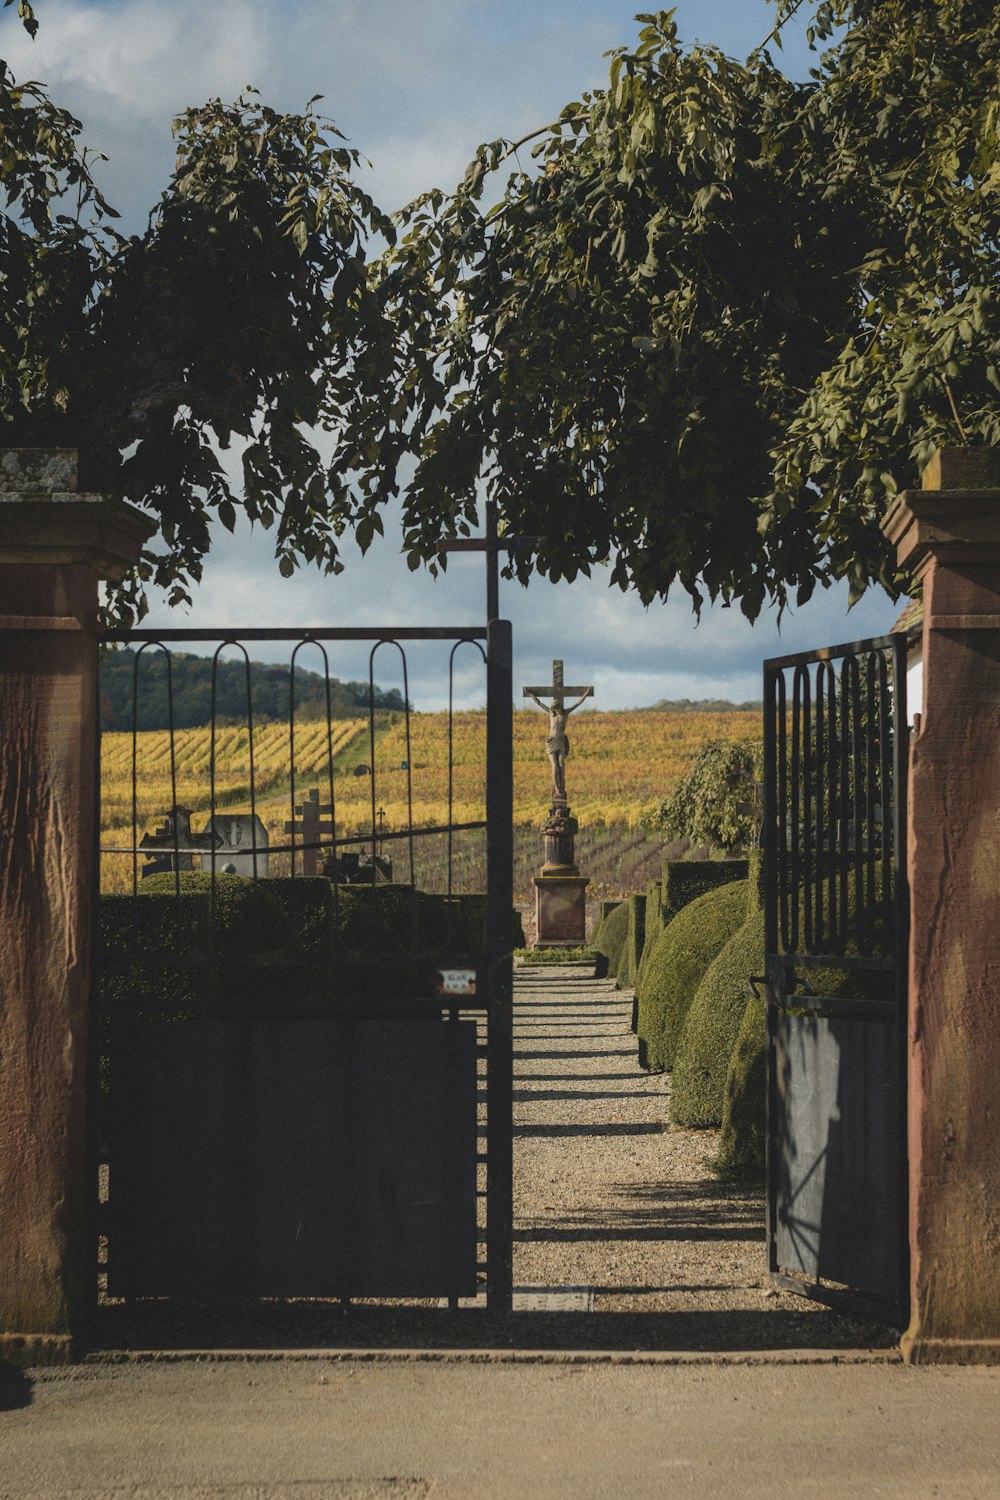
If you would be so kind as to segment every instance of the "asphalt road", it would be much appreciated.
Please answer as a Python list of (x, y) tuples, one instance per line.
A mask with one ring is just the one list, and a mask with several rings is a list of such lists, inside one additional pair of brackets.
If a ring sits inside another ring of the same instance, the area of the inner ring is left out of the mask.
[(698, 1496), (781, 1497), (1000, 1497), (1000, 1371), (975, 1369), (906, 1369), (897, 1363), (867, 1364), (565, 1363), (392, 1360), (344, 1362), (321, 1359), (96, 1365), (12, 1375), (0, 1384), (0, 1497), (12, 1500), (307, 1500), (448, 1500)]

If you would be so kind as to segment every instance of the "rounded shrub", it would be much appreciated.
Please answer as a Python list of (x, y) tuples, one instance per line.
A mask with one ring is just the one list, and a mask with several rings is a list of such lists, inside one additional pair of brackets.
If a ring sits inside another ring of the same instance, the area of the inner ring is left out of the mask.
[(591, 941), (592, 948), (607, 960), (607, 974), (613, 976), (617, 974), (618, 967), (628, 934), (629, 924), (629, 901), (622, 901), (601, 922)]
[(633, 988), (635, 984), (644, 940), (646, 898), (644, 894), (631, 894), (627, 901), (628, 920), (626, 936), (617, 968), (617, 989)]
[(757, 1183), (764, 1181), (766, 1157), (767, 1036), (765, 1000), (751, 994), (747, 1001), (725, 1080), (722, 1113), (722, 1127), (718, 1152), (712, 1166), (717, 1176), (726, 1181)]
[(638, 994), (639, 1064), (653, 1072), (672, 1067), (676, 1045), (696, 991), (710, 965), (746, 917), (747, 883), (743, 879), (710, 890), (681, 909), (657, 935), (642, 973)]
[(725, 1087), (730, 1061), (747, 1005), (749, 976), (762, 973), (764, 958), (764, 914), (758, 910), (749, 915), (711, 963), (697, 989), (678, 1044), (673, 1073), (671, 1099), (671, 1118), (674, 1123), (696, 1127), (718, 1126), (721, 1122)]

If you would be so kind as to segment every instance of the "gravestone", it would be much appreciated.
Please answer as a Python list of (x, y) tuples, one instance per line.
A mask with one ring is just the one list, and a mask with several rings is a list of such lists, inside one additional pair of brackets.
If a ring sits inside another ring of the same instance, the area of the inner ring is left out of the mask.
[[(254, 877), (254, 848), (256, 848), (256, 877), (268, 878), (268, 855), (269, 835), (259, 816), (247, 813), (217, 814), (209, 822), (206, 833), (215, 833), (219, 838), (215, 862), (216, 873), (231, 873), (250, 878)], [(212, 868), (211, 855), (207, 854), (201, 857), (201, 870), (210, 872)]]
[(220, 836), (207, 828), (196, 834), (191, 827), (192, 810), (186, 807), (176, 806), (164, 816), (164, 822), (152, 833), (145, 833), (138, 846), (147, 857), (147, 863), (141, 867), (140, 874), (142, 878), (155, 874), (172, 872), (175, 868), (179, 871), (194, 870), (194, 857), (219, 846)]

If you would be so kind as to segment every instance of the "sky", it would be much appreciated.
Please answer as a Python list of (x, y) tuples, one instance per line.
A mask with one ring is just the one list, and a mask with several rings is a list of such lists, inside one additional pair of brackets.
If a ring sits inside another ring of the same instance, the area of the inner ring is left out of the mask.
[[(372, 164), (360, 179), (383, 209), (392, 210), (429, 187), (453, 187), (482, 140), (518, 137), (556, 117), (564, 105), (607, 80), (606, 51), (636, 38), (633, 0), (308, 0), (35, 0), (41, 30), (32, 44), (9, 9), (0, 11), (0, 51), (17, 79), (37, 78), (84, 123), (83, 141), (110, 157), (100, 168), (102, 188), (130, 231), (140, 230), (173, 164), (169, 121), (183, 109), (215, 96), (231, 100), (249, 83), (276, 109), (300, 110), (314, 93), (324, 95), (320, 107)], [(778, 624), (773, 610), (751, 626), (737, 610), (706, 606), (696, 623), (684, 592), (646, 608), (598, 574), (569, 584), (501, 582), (501, 613), (513, 623), (515, 685), (548, 682), (553, 658), (564, 659), (567, 681), (593, 684), (595, 709), (637, 708), (665, 698), (759, 698), (762, 660), (767, 657), (882, 633), (899, 611), (883, 593), (873, 591), (848, 613), (845, 588), (826, 590)], [(191, 611), (170, 610), (156, 597), (145, 624), (160, 627), (468, 625), (481, 623), (485, 613), (484, 565), (480, 556), (453, 557), (442, 578), (410, 572), (399, 554), (399, 526), (390, 513), (384, 538), (364, 556), (348, 545), (345, 572), (334, 579), (303, 569), (288, 581), (280, 578), (266, 532), (215, 528), (212, 550)], [(775, 8), (765, 0), (678, 0), (675, 17), (683, 40), (711, 42), (742, 59), (774, 25)], [(448, 689), (439, 662), (414, 654), (409, 678), (410, 698), (420, 710), (444, 706)], [(337, 649), (329, 669), (344, 679), (368, 678), (367, 650)], [(784, 35), (787, 70), (804, 77), (811, 60), (799, 22)], [(457, 702), (483, 702), (482, 676), (470, 663), (456, 670)], [(376, 674), (389, 687), (400, 680), (382, 656)], [(284, 650), (254, 649), (254, 656), (284, 658)]]

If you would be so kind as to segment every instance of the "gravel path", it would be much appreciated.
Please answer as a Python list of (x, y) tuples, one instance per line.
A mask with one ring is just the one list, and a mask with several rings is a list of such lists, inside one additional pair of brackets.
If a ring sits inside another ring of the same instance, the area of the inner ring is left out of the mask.
[(719, 1328), (725, 1315), (754, 1315), (790, 1332), (800, 1327), (801, 1342), (826, 1341), (834, 1325), (868, 1342), (872, 1331), (851, 1326), (815, 1305), (771, 1288), (767, 1278), (764, 1193), (718, 1183), (706, 1165), (717, 1150), (718, 1132), (670, 1126), (670, 1074), (650, 1075), (639, 1069), (631, 1027), (631, 993), (615, 991), (613, 979), (595, 979), (588, 966), (520, 966), (515, 977), (515, 1285), (585, 1286), (594, 1290), (594, 1312), (708, 1314), (707, 1323)]

